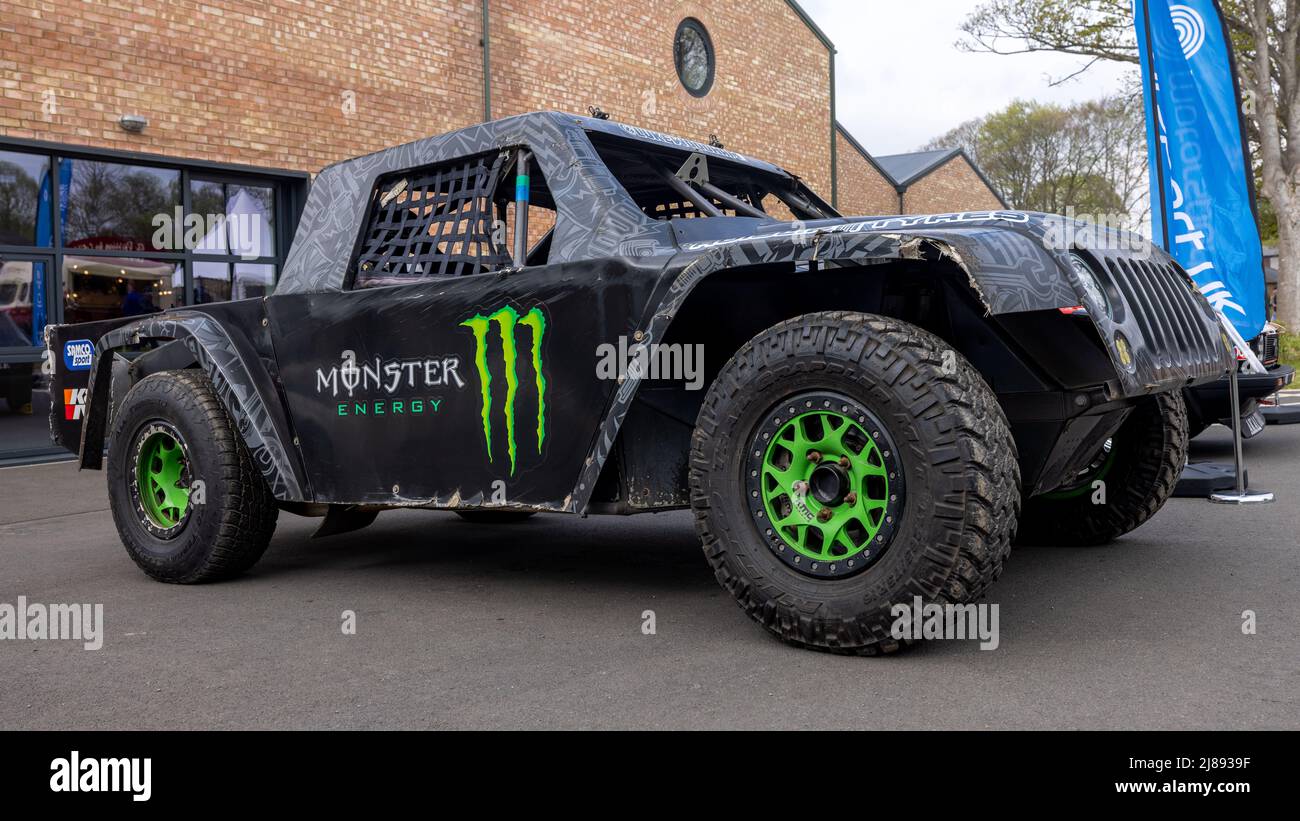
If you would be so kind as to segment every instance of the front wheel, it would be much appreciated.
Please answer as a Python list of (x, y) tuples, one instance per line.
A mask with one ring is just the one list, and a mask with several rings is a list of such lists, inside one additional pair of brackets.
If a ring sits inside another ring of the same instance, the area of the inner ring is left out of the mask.
[(899, 320), (857, 313), (830, 312), (805, 315), (774, 326), (744, 345), (723, 368), (706, 395), (693, 436), (690, 467), (691, 503), (707, 558), (720, 582), (752, 618), (784, 640), (811, 648), (867, 655), (895, 650), (906, 641), (892, 633), (895, 605), (962, 603), (978, 599), (999, 575), (1013, 538), (1019, 503), (1019, 476), (1015, 444), (995, 395), (969, 363), (937, 337)]
[(147, 574), (158, 581), (189, 584), (228, 578), (246, 571), (262, 556), (273, 532), (278, 512), (275, 501), (219, 399), (209, 378), (199, 370), (154, 373), (131, 387), (116, 414), (109, 445), (107, 478), (111, 509), (118, 532), (131, 558)]
[(1188, 416), (1182, 393), (1175, 391), (1145, 398), (1135, 407), (1087, 470), (1068, 485), (1053, 492), (1027, 499), (1020, 524), (1019, 539), (1022, 543), (1077, 546), (1104, 544), (1139, 527), (1156, 513), (1172, 495), (1187, 460)]

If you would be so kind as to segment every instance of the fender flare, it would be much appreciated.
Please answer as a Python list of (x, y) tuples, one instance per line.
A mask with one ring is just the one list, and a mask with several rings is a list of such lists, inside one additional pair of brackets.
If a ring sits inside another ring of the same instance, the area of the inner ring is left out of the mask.
[[(1001, 218), (1009, 224), (938, 224), (904, 232), (887, 229), (901, 217), (790, 231), (764, 236), (694, 243), (683, 246), (686, 252), (698, 252), (670, 283), (633, 350), (662, 339), (691, 292), (707, 277), (721, 271), (765, 264), (821, 262), (843, 264), (929, 259), (927, 253), (948, 259), (967, 275), (967, 284), (989, 315), (1077, 306), (1080, 298), (1068, 279), (1066, 263), (1017, 219), (1021, 215), (1009, 212)], [(639, 388), (642, 377), (630, 373), (613, 395), (574, 489), (566, 501), (566, 511), (577, 513), (584, 511)]]
[(295, 451), (284, 444), (293, 437), (270, 376), (262, 369), (250, 368), (247, 363), (257, 358), (247, 341), (234, 339), (218, 321), (204, 313), (180, 311), (136, 321), (106, 332), (95, 344), (95, 357), (88, 384), (86, 418), (81, 430), (80, 467), (98, 470), (102, 465), (110, 398), (112, 365), (116, 349), (148, 339), (167, 339), (180, 341), (210, 378), (221, 401), (277, 501), (309, 501), (304, 473)]

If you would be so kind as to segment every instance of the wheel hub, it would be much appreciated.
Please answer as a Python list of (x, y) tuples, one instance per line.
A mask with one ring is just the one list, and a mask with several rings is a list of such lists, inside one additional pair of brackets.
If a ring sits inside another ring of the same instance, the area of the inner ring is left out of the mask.
[(834, 507), (843, 503), (849, 491), (851, 479), (847, 471), (838, 464), (823, 464), (813, 470), (809, 482), (811, 492), (816, 501), (827, 507)]
[(892, 540), (903, 505), (903, 473), (896, 448), (886, 428), (865, 405), (838, 393), (812, 392), (795, 395), (769, 410), (751, 438), (746, 467), (748, 499), (756, 526), (771, 550), (784, 562), (802, 573), (818, 577), (843, 577), (862, 571), (882, 555)]
[(145, 425), (138, 435), (132, 452), (134, 456), (134, 468), (131, 472), (131, 495), (142, 525), (154, 536), (163, 539), (173, 538), (183, 529), (191, 511), (191, 469), (187, 446), (177, 430), (165, 422), (155, 421)]

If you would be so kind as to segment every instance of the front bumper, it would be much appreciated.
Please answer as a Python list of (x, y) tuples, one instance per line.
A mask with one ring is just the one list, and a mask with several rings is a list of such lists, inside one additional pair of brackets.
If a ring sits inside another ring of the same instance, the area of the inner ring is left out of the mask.
[[(1229, 419), (1238, 414), (1231, 408), (1230, 393), (1230, 375), (1226, 375), (1218, 380), (1198, 385), (1188, 389), (1189, 402), (1193, 404), (1192, 410), (1205, 420), (1216, 421)], [(1286, 387), (1294, 380), (1295, 372), (1293, 366), (1283, 365), (1271, 369), (1265, 374), (1239, 373), (1238, 378), (1239, 397), (1243, 408), (1251, 401), (1262, 399)]]

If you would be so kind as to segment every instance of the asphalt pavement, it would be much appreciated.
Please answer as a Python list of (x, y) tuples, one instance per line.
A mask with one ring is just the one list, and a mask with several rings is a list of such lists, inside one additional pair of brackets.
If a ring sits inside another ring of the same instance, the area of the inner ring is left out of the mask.
[[(474, 525), (442, 512), (390, 512), (363, 531), (312, 541), (315, 521), (284, 514), (267, 555), (249, 575), (233, 582), (185, 588), (151, 582), (127, 559), (107, 509), (104, 475), (64, 463), (0, 470), (0, 602), (101, 603), (106, 627), (102, 650), (69, 641), (0, 640), (0, 729), (388, 728), (1300, 728), (1300, 552), (1296, 512), (1300, 501), (1300, 425), (1271, 427), (1245, 447), (1253, 484), (1277, 492), (1276, 504), (1242, 509), (1176, 498), (1144, 526), (1112, 545), (1098, 548), (1020, 547), (988, 598), (999, 605), (1000, 645), (985, 652), (973, 641), (934, 641), (885, 658), (848, 658), (789, 648), (751, 622), (711, 577), (687, 513), (615, 517), (540, 516), (516, 525)], [(1230, 460), (1230, 434), (1218, 426), (1193, 442), (1193, 459)], [(1253, 611), (1256, 633), (1243, 634), (1243, 612)], [(345, 610), (355, 613), (355, 635), (344, 635)], [(647, 611), (653, 611), (654, 633), (646, 635)]]

